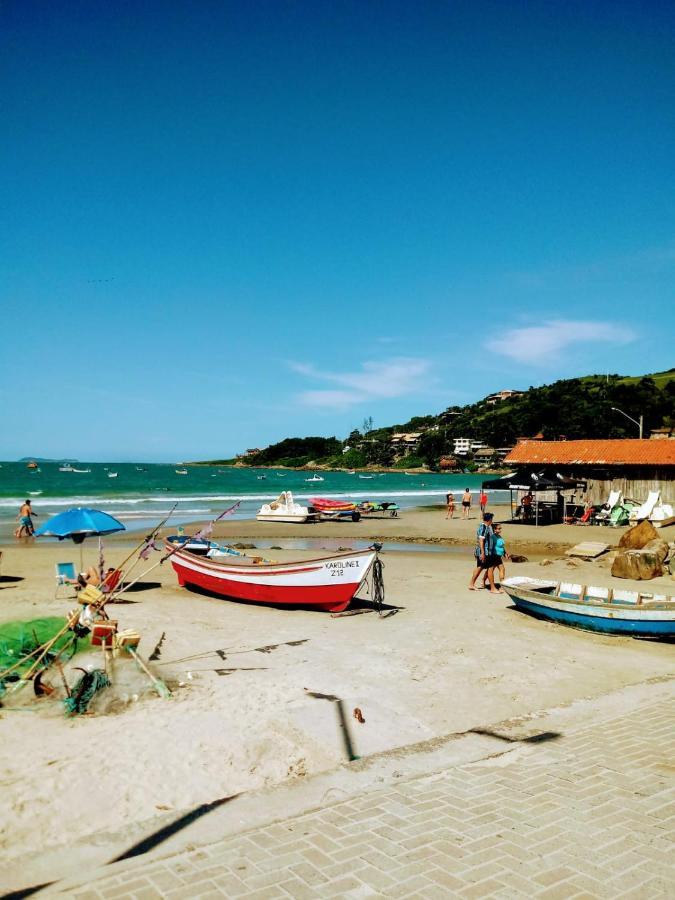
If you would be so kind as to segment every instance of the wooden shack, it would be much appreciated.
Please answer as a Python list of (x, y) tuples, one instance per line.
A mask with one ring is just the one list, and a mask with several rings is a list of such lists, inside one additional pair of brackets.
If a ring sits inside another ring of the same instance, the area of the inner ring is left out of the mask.
[(612, 490), (621, 490), (623, 497), (641, 502), (646, 499), (650, 491), (659, 490), (662, 502), (675, 503), (675, 440), (624, 439), (620, 440), (575, 440), (547, 441), (522, 439), (505, 458), (506, 465), (534, 472), (544, 469), (587, 482), (587, 497), (593, 503), (604, 503)]

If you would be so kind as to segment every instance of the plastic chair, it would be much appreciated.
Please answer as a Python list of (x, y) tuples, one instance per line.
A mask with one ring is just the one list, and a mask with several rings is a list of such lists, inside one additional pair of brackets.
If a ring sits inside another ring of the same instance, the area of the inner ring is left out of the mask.
[(74, 562), (55, 563), (55, 574), (56, 580), (55, 599), (59, 599), (59, 589), (63, 587), (68, 588), (75, 593), (74, 583), (76, 580), (76, 570)]

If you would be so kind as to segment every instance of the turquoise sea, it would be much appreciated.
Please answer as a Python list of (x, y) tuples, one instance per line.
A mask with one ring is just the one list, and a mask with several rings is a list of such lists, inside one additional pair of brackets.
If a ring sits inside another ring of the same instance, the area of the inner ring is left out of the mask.
[(72, 506), (81, 505), (102, 509), (120, 519), (128, 529), (142, 529), (164, 517), (175, 503), (174, 522), (208, 521), (239, 500), (243, 501), (233, 517), (241, 519), (254, 518), (261, 504), (277, 497), (282, 490), (291, 490), (297, 501), (305, 503), (314, 497), (348, 498), (357, 502), (368, 499), (396, 501), (402, 508), (443, 503), (447, 491), (453, 491), (458, 498), (466, 486), (477, 492), (484, 475), (463, 475), (386, 473), (382, 474), (333, 472), (319, 472), (324, 481), (309, 482), (313, 472), (266, 469), (199, 467), (187, 467), (187, 475), (176, 474), (184, 467), (174, 464), (93, 463), (77, 462), (72, 465), (82, 472), (62, 472), (58, 469), (64, 463), (40, 462), (38, 470), (29, 470), (24, 462), (1, 462), (0, 467), (0, 523), (14, 520), (22, 500), (30, 498), (40, 524), (47, 517)]

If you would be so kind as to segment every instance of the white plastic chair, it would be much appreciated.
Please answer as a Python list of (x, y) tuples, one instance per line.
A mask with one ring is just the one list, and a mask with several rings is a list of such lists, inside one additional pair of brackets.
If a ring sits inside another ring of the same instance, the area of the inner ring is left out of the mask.
[(604, 508), (594, 515), (594, 522), (597, 524), (607, 524), (610, 519), (611, 513), (615, 506), (620, 503), (622, 494), (621, 490), (612, 490), (607, 501), (604, 505)]
[(660, 501), (660, 491), (651, 491), (646, 501), (638, 508), (631, 510), (629, 517), (629, 522), (637, 522), (650, 517), (654, 509)]

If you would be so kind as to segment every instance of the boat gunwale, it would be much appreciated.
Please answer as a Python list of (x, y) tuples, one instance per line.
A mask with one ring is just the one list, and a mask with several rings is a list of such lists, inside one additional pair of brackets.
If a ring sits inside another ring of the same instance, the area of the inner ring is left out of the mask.
[(562, 597), (554, 593), (547, 593), (543, 587), (538, 590), (526, 588), (521, 585), (510, 585), (505, 583), (501, 585), (510, 598), (514, 594), (519, 592), (526, 595), (521, 599), (535, 603), (545, 597), (550, 601), (572, 605), (580, 609), (637, 612), (643, 611), (664, 612), (675, 612), (675, 596), (665, 601), (648, 601), (640, 603), (629, 603), (618, 601), (604, 601), (600, 598), (593, 598), (586, 600)]
[(334, 554), (329, 556), (304, 560), (293, 560), (286, 562), (273, 562), (241, 564), (234, 564), (193, 553), (186, 550), (175, 550), (172, 545), (168, 545), (173, 551), (168, 558), (172, 559), (187, 557), (187, 562), (195, 562), (218, 571), (225, 571), (228, 567), (237, 573), (249, 568), (251, 572), (259, 572), (269, 569), (284, 569), (290, 573), (298, 571), (311, 571), (322, 567), (321, 564), (334, 560), (342, 560), (360, 556), (371, 555), (376, 556), (378, 551), (369, 548), (340, 554)]

